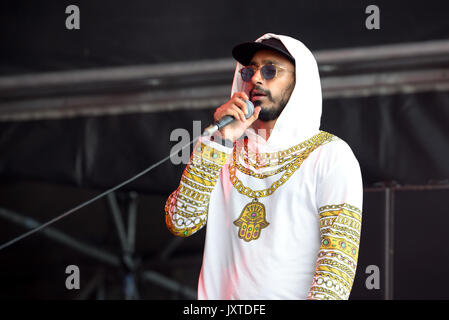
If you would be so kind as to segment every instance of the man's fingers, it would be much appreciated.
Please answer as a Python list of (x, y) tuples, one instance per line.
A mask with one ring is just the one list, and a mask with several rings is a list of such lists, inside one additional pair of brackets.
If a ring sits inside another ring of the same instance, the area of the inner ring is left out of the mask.
[(237, 106), (233, 105), (232, 106), (217, 114), (217, 118), (216, 121), (217, 121), (228, 115), (233, 117), (238, 120), (240, 120), (242, 116), (242, 112), (241, 111)]
[[(233, 110), (239, 115), (236, 117), (234, 116), (235, 119), (239, 120), (239, 119), (243, 121), (247, 119), (246, 118), (244, 113), (241, 109), (240, 107), (235, 104), (232, 105), (232, 110)], [(241, 102), (245, 103), (242, 101), (241, 101)]]
[(249, 120), (253, 121), (257, 120), (258, 117), (261, 110), (261, 108), (262, 107), (258, 106), (256, 107), (255, 107), (253, 115), (247, 120)]
[(218, 108), (214, 114), (214, 119), (216, 122), (225, 116), (229, 115), (233, 117), (237, 120), (246, 121), (246, 115), (248, 112), (248, 107), (245, 100), (249, 100), (247, 94), (243, 92), (236, 92), (233, 96), (230, 101)]
[(248, 112), (248, 108), (246, 102), (241, 98), (236, 98), (235, 101), (235, 105), (237, 105), (241, 110), (244, 116), (244, 119), (246, 119), (246, 115)]
[(249, 99), (248, 95), (244, 92), (236, 92), (235, 94), (234, 92), (233, 98), (238, 97), (244, 100), (249, 100)]

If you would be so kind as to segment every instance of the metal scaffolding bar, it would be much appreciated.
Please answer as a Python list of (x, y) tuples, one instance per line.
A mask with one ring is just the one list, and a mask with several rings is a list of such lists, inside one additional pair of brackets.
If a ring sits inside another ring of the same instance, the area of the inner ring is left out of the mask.
[(143, 271), (142, 275), (144, 279), (150, 281), (168, 289), (172, 290), (171, 291), (180, 293), (184, 296), (191, 299), (196, 299), (197, 295), (195, 291), (186, 286), (184, 286), (173, 280), (169, 278), (163, 276), (159, 274), (152, 271)]
[(137, 221), (137, 201), (138, 197), (136, 192), (130, 192), (129, 197), (130, 195), (130, 203), (128, 209), (128, 223), (127, 221), (128, 228), (127, 235), (128, 249), (131, 254), (133, 254), (135, 250), (136, 225)]
[[(92, 70), (75, 70), (0, 77), (0, 94), (10, 90), (15, 90), (19, 88), (48, 87), (66, 85), (76, 85), (94, 82), (96, 83), (119, 82), (140, 79), (145, 79), (149, 85), (157, 86), (161, 84), (155, 79), (166, 77), (179, 77), (184, 75), (228, 73), (234, 71), (236, 61), (232, 59), (215, 59), (183, 62), (108, 68)], [(435, 40), (413, 43), (392, 44), (377, 46), (322, 50), (313, 52), (319, 65), (330, 65), (368, 61), (390, 61), (394, 59), (401, 59), (423, 57), (449, 56), (449, 40)]]
[[(140, 299), (138, 284), (140, 279), (153, 283), (192, 299), (196, 298), (196, 294), (192, 289), (177, 282), (154, 271), (148, 270), (143, 272), (136, 270), (137, 263), (134, 255), (135, 231), (135, 227), (137, 212), (137, 193), (131, 192), (129, 196), (130, 201), (128, 208), (128, 234), (126, 234), (120, 210), (115, 195), (109, 197), (108, 200), (116, 226), (119, 236), (122, 248), (122, 259), (95, 247), (79, 241), (52, 227), (47, 227), (41, 230), (42, 234), (54, 240), (104, 263), (111, 266), (121, 269), (125, 266), (127, 267), (122, 283), (125, 299)], [(0, 217), (25, 228), (32, 229), (38, 227), (42, 224), (30, 217), (25, 216), (7, 209), (0, 208)], [(104, 278), (97, 275), (90, 281), (77, 298), (82, 299), (86, 298), (92, 294), (97, 288), (97, 298), (104, 299), (105, 295)], [(166, 253), (161, 255), (165, 257)]]
[[(0, 77), (0, 121), (16, 121), (67, 118), (79, 116), (93, 116), (141, 112), (145, 113), (171, 110), (211, 108), (221, 104), (228, 98), (230, 90), (230, 81), (235, 68), (235, 62), (231, 59), (210, 60), (141, 66), (120, 67), (94, 70), (68, 71)], [(315, 52), (321, 74), (323, 98), (354, 97), (430, 91), (449, 91), (449, 40), (414, 43), (319, 51)]]
[[(58, 242), (68, 246), (89, 256), (104, 263), (117, 267), (120, 266), (120, 259), (114, 255), (90, 245), (87, 244), (75, 239), (52, 227), (47, 227), (39, 231), (46, 236)], [(41, 225), (41, 223), (30, 217), (21, 215), (18, 213), (0, 207), (0, 217), (14, 223), (27, 229), (33, 229)]]
[(389, 187), (385, 187), (385, 208), (384, 231), (384, 254), (385, 276), (385, 281), (384, 285), (385, 291), (385, 300), (392, 300), (394, 296), (393, 294), (394, 282), (394, 215), (394, 190)]
[(120, 242), (122, 249), (125, 253), (129, 251), (127, 238), (120, 209), (119, 208), (116, 197), (114, 192), (107, 194), (107, 200), (113, 217), (114, 223), (116, 227)]
[[(128, 231), (126, 235), (124, 226), (116, 228), (122, 228), (124, 239), (127, 245), (122, 248), (124, 260), (127, 256), (131, 261), (128, 266), (129, 270), (125, 274), (122, 282), (125, 299), (141, 299), (138, 288), (138, 281), (142, 280), (150, 282), (190, 299), (196, 299), (196, 291), (170, 278), (152, 270), (134, 270), (135, 260), (129, 253), (134, 251), (124, 250), (134, 248), (130, 244), (135, 242), (135, 222), (137, 211), (137, 194), (132, 192), (129, 196), (128, 217)], [(385, 211), (384, 226), (384, 255), (385, 271), (384, 286), (385, 290), (384, 299), (389, 300), (394, 299), (394, 244), (395, 204), (395, 193), (399, 191), (418, 191), (449, 190), (449, 184), (421, 185), (407, 185), (403, 186), (392, 183), (385, 183), (380, 187), (364, 188), (364, 192), (383, 192), (385, 196), (384, 207)], [(108, 265), (121, 269), (123, 265), (120, 258), (93, 246), (75, 239), (52, 227), (48, 227), (41, 230), (42, 234), (49, 238), (66, 245)], [(83, 299), (89, 297), (95, 292), (98, 299), (105, 299), (104, 275), (97, 273), (79, 295), (77, 299)], [(0, 217), (28, 229), (33, 229), (41, 225), (37, 220), (0, 207)], [(183, 240), (179, 238), (174, 238), (161, 253), (154, 263), (167, 263), (167, 258)], [(116, 211), (115, 215), (120, 213), (116, 197), (109, 198)], [(153, 262), (149, 261), (147, 267)], [(190, 266), (192, 261), (188, 262)]]

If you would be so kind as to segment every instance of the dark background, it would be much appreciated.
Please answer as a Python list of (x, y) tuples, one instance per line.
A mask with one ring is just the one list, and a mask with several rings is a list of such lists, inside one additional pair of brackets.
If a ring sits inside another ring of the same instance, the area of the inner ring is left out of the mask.
[[(448, 1), (255, 1), (110, 1), (2, 1), (0, 5), (0, 78), (60, 71), (95, 70), (104, 68), (229, 58), (231, 49), (236, 43), (252, 40), (267, 32), (287, 34), (302, 41), (313, 51), (449, 39)], [(449, 91), (428, 91), (408, 94), (400, 93), (365, 97), (331, 98), (323, 101), (322, 129), (333, 133), (348, 142), (360, 162), (365, 188), (379, 187), (377, 191), (365, 191), (364, 214), (360, 259), (352, 299), (385, 299), (385, 272), (392, 272), (395, 299), (447, 299), (447, 281), (442, 274), (449, 259), (444, 229), (447, 224), (447, 190), (407, 191), (396, 190), (393, 219), (387, 217), (383, 185), (443, 185), (449, 180), (449, 120)], [(192, 133), (192, 121), (200, 119), (203, 126), (210, 123), (215, 105), (199, 110), (178, 110), (116, 115), (78, 116), (74, 118), (0, 122), (0, 207), (44, 222), (118, 184), (166, 156), (174, 145), (168, 137), (175, 128), (184, 128)], [(57, 242), (39, 233), (0, 251), (0, 298), (5, 299), (71, 299), (79, 297), (80, 292), (65, 289), (65, 267), (73, 263), (81, 269), (81, 288), (85, 289), (96, 274), (103, 274), (103, 295), (94, 290), (86, 298), (124, 299), (124, 278), (130, 271), (125, 267), (110, 267)], [(195, 290), (200, 267), (205, 232), (183, 239), (167, 257), (162, 253), (175, 239), (165, 228), (163, 209), (166, 197), (177, 187), (184, 166), (166, 162), (155, 170), (116, 192), (125, 217), (128, 192), (133, 191), (138, 194), (136, 254), (141, 262), (139, 270), (152, 270)], [(80, 240), (120, 256), (121, 252), (116, 230), (106, 201), (102, 199), (62, 220), (52, 226)], [(142, 299), (185, 298), (184, 294), (149, 281), (138, 281)], [(70, 31), (65, 28), (65, 8), (71, 4), (79, 5), (81, 15), (81, 30)], [(382, 280), (380, 289), (368, 291), (364, 286), (366, 265), (380, 266)], [(7, 220), (0, 220), (0, 245), (28, 230)], [(365, 9), (370, 3), (380, 7), (381, 30), (365, 29)], [(394, 231), (390, 245), (393, 253), (394, 269), (385, 267), (385, 218)], [(4, 106), (30, 96), (1, 92), (0, 101)], [(39, 95), (51, 96), (51, 91)]]
[[(143, 0), (125, 1), (121, 0), (101, 1), (24, 1), (4, 0), (1, 5), (0, 31), (2, 42), (0, 57), (1, 74), (13, 74), (46, 71), (156, 63), (229, 57), (232, 46), (240, 42), (252, 40), (267, 32), (287, 34), (300, 40), (313, 51), (322, 49), (343, 48), (423, 41), (447, 38), (449, 26), (447, 15), (449, 4), (445, 1), (357, 1), (353, 0), (341, 2), (331, 1), (273, 1), (261, 0), (256, 2), (228, 1), (147, 1)], [(79, 5), (81, 16), (81, 29), (70, 33), (65, 27), (65, 8), (72, 4)], [(365, 26), (365, 8), (369, 5), (376, 5), (380, 8), (381, 30), (368, 31)]]

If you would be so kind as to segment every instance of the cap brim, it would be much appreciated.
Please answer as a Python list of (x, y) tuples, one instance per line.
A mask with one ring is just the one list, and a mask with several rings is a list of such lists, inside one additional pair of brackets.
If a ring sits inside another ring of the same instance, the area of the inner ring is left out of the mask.
[(256, 42), (247, 42), (238, 45), (233, 48), (232, 53), (233, 57), (242, 65), (246, 66), (250, 63), (252, 58), (257, 51), (262, 50), (271, 50), (282, 54), (294, 64), (294, 59), (289, 53), (279, 49), (262, 43)]

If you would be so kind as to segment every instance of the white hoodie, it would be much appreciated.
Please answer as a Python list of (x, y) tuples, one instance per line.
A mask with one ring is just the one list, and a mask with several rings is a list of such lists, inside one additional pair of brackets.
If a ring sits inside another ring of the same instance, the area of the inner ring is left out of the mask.
[[(233, 150), (206, 138), (199, 141), (184, 172), (179, 186), (168, 198), (165, 209), (167, 226), (177, 236), (189, 236), (208, 224), (201, 272), (198, 287), (198, 299), (347, 299), (351, 290), (357, 263), (361, 224), (362, 193), (363, 189), (359, 165), (349, 146), (340, 138), (319, 130), (322, 105), (321, 88), (317, 64), (311, 52), (299, 41), (289, 37), (268, 33), (255, 41), (273, 37), (279, 39), (295, 59), (296, 83), (288, 103), (277, 120), (269, 137), (266, 141), (251, 128), (247, 130), (247, 148), (245, 152), (242, 143), (236, 143), (236, 163), (232, 157)], [(249, 197), (248, 190), (259, 191), (265, 190), (256, 201), (264, 205), (264, 211), (255, 212), (244, 210), (254, 199)], [(238, 91), (247, 91), (238, 71), (242, 66), (237, 62), (231, 94)], [(286, 161), (258, 168), (255, 153), (259, 158), (278, 156)], [(299, 159), (295, 169), (286, 167)], [(235, 176), (229, 174), (238, 165)], [(286, 178), (286, 172), (294, 172)]]
[[(319, 132), (321, 114), (322, 112), (322, 101), (321, 86), (318, 67), (315, 59), (311, 52), (299, 41), (290, 37), (268, 33), (256, 40), (257, 43), (269, 38), (275, 38), (281, 41), (295, 59), (296, 77), (296, 82), (295, 87), (287, 104), (277, 120), (268, 140), (264, 143), (261, 137), (257, 136), (258, 141), (262, 144), (266, 145), (267, 152), (272, 152), (276, 150), (288, 149), (290, 147), (306, 140)], [(245, 82), (243, 82), (238, 71), (242, 68), (241, 64), (237, 63), (232, 86), (231, 96), (236, 92), (243, 91), (247, 91)], [(250, 128), (246, 133), (251, 140), (256, 137), (254, 134), (254, 130)]]

